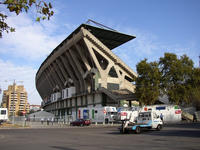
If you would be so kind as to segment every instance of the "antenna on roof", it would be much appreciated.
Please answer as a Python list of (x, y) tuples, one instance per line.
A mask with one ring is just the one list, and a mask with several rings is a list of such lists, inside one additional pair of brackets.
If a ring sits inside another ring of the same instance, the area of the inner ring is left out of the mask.
[(86, 23), (86, 24), (90, 24), (91, 22), (98, 26), (99, 27), (104, 29), (108, 29), (113, 31), (117, 31), (113, 29), (104, 25), (97, 22), (93, 20), (89, 19), (88, 19)]

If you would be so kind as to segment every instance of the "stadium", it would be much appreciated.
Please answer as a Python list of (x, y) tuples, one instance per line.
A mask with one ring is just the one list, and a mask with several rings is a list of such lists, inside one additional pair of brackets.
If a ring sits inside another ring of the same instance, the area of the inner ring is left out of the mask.
[(87, 24), (82, 24), (63, 41), (56, 47), (41, 65), (36, 75), (36, 87), (42, 99), (42, 106), (44, 110), (61, 117), (71, 116), (76, 119), (78, 115), (78, 108), (84, 107), (119, 106), (121, 100), (125, 100), (130, 101), (135, 99), (134, 92), (135, 89), (134, 80), (138, 75), (118, 57), (112, 52), (113, 49), (135, 38), (135, 36), (124, 34), (104, 26), (98, 27)]

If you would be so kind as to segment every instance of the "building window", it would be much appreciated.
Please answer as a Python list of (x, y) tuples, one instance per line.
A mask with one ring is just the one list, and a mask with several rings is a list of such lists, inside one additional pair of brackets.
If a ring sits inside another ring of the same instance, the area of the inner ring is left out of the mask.
[(115, 66), (112, 66), (108, 74), (109, 76), (114, 78), (118, 78), (117, 72), (116, 71), (114, 67)]
[(119, 90), (119, 84), (111, 83), (107, 83), (107, 89), (110, 90)]
[(93, 49), (96, 57), (102, 69), (105, 70), (107, 68), (108, 64), (108, 60), (106, 59), (94, 49)]

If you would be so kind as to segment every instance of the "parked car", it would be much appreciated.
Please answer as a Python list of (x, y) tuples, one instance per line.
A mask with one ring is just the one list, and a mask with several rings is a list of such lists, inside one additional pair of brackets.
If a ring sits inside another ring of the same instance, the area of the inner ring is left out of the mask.
[(71, 124), (69, 125), (74, 126), (88, 126), (92, 123), (91, 122), (90, 120), (82, 119), (78, 119), (69, 123)]

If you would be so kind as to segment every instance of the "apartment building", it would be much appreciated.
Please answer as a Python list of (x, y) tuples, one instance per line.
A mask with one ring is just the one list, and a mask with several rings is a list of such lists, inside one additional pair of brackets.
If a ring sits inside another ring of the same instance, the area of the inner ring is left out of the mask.
[(27, 93), (23, 85), (17, 85), (14, 83), (13, 85), (9, 85), (7, 90), (4, 90), (3, 93), (2, 101), (1, 106), (4, 108), (8, 108), (8, 112), (9, 116), (18, 116), (22, 115), (26, 113), (29, 113), (30, 107), (27, 98)]

